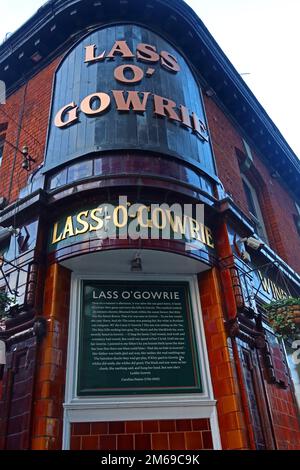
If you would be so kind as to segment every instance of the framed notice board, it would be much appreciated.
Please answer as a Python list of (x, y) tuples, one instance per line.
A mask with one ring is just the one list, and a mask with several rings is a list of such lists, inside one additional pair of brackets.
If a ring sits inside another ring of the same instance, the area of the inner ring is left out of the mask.
[(81, 289), (77, 394), (81, 396), (115, 395), (122, 394), (202, 393), (202, 389), (189, 286), (189, 282), (115, 281), (83, 280)]

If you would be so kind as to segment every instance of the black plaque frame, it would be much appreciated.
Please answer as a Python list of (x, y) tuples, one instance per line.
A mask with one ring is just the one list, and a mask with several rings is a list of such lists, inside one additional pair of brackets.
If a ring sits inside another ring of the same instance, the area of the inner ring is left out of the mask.
[[(77, 395), (81, 397), (110, 395), (165, 394), (203, 393), (200, 369), (198, 348), (196, 338), (189, 282), (183, 281), (138, 281), (140, 280), (119, 281), (85, 280), (81, 282), (81, 291), (80, 314), (79, 337), (78, 369), (77, 386)], [(184, 322), (188, 348), (187, 355), (190, 359), (189, 370), (190, 374), (188, 380), (186, 375), (181, 377), (185, 383), (168, 386), (127, 386), (117, 387), (108, 383), (101, 383), (101, 374), (99, 370), (98, 375), (99, 384), (96, 386), (89, 384), (89, 378), (92, 374), (87, 373), (89, 366), (92, 371), (92, 364), (87, 364), (88, 348), (90, 339), (87, 333), (88, 327), (88, 322), (87, 315), (84, 315), (85, 304), (84, 291), (86, 286), (100, 287), (111, 290), (117, 290), (123, 288), (129, 290), (143, 288), (164, 290), (170, 288), (175, 290), (179, 288), (184, 291), (184, 308), (183, 315), (185, 315)]]

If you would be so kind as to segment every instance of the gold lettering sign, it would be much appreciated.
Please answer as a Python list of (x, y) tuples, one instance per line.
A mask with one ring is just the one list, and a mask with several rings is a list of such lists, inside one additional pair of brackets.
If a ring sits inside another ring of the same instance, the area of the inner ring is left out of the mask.
[(262, 289), (275, 300), (281, 300), (286, 298), (290, 295), (284, 290), (275, 284), (271, 279), (267, 277), (260, 271), (258, 271), (258, 275), (260, 279), (261, 283)]
[[(130, 226), (131, 222), (136, 227), (146, 230), (157, 230), (159, 233), (167, 228), (169, 229), (170, 239), (174, 238), (188, 241), (196, 241), (213, 249), (214, 245), (213, 235), (211, 229), (192, 217), (184, 214), (178, 215), (167, 209), (160, 207), (155, 207), (152, 211), (150, 207), (143, 204), (133, 204), (128, 203), (127, 205), (107, 206), (104, 204), (98, 207), (82, 211), (74, 215), (67, 215), (60, 221), (55, 223), (52, 230), (51, 245), (53, 245), (76, 236), (94, 232), (101, 231), (110, 224), (113, 229), (123, 229)], [(128, 207), (134, 208), (133, 213)], [(130, 231), (128, 231), (128, 237), (130, 237)], [(150, 233), (149, 238), (152, 238)]]

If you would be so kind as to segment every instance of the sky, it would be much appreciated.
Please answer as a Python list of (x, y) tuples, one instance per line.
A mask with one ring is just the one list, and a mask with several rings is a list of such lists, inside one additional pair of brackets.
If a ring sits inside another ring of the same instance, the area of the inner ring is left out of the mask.
[[(299, 52), (300, 38), (299, 20), (300, 16), (300, 0), (185, 0), (194, 9), (225, 53), (267, 112), (296, 154), (300, 157), (300, 132), (299, 126), (300, 88), (300, 56)], [(7, 33), (13, 32), (35, 13), (38, 8), (46, 2), (43, 0), (0, 0), (0, 44), (4, 39)]]

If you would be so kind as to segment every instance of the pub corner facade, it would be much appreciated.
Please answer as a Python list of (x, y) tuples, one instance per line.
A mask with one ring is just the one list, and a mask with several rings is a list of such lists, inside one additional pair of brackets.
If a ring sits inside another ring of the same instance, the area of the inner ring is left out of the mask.
[(266, 306), (273, 301), (300, 297), (300, 162), (196, 14), (181, 0), (77, 0), (51, 0), (0, 46), (0, 81), (7, 94), (0, 105), (0, 298), (0, 449), (194, 450), (203, 449), (300, 449), (300, 365), (298, 336), (281, 338), (271, 327)]

